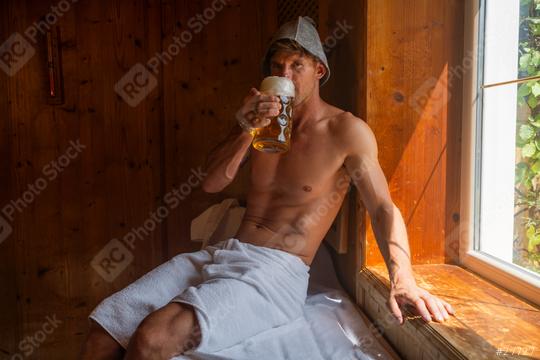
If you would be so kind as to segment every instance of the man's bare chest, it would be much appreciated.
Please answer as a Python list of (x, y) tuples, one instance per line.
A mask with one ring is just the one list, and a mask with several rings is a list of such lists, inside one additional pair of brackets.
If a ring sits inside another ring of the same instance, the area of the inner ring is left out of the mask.
[(292, 138), (290, 150), (286, 153), (282, 154), (263, 153), (252, 149), (251, 176), (251, 185), (253, 190), (264, 192), (270, 191), (289, 195), (300, 194), (311, 194), (315, 196), (332, 186), (332, 182), (344, 171), (342, 167), (345, 156), (330, 136), (306, 135), (300, 135)]

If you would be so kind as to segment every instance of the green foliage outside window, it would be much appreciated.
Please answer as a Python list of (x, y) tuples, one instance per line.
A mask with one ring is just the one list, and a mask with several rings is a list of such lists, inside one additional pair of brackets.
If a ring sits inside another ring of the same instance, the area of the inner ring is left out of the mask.
[[(518, 99), (516, 148), (514, 245), (513, 262), (540, 274), (540, 82), (538, 78), (518, 85)], [(540, 0), (520, 0), (519, 65), (519, 78), (535, 76), (540, 75)]]

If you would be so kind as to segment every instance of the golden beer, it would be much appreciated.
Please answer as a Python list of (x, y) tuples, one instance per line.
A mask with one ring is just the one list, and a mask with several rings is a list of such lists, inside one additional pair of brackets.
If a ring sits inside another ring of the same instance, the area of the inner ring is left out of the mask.
[(288, 151), (290, 146), (290, 142), (292, 125), (292, 115), (294, 96), (294, 85), (290, 79), (283, 77), (270, 76), (264, 79), (261, 84), (260, 91), (262, 93), (279, 97), (281, 106), (279, 115), (272, 118), (270, 124), (265, 127), (253, 129), (251, 132), (253, 139), (252, 144), (254, 148), (260, 151), (272, 153), (282, 153)]

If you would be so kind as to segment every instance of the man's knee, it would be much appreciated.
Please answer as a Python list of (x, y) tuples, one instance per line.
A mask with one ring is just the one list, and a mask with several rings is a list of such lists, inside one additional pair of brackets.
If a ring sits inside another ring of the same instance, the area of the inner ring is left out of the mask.
[(162, 347), (167, 341), (164, 331), (158, 327), (155, 327), (146, 323), (143, 321), (132, 336), (129, 346), (130, 350), (140, 354), (153, 353), (157, 353), (161, 352)]
[(138, 353), (147, 354), (159, 354), (168, 356), (180, 354), (192, 347), (196, 346), (191, 336), (198, 327), (193, 308), (189, 306), (177, 303), (172, 303), (152, 313), (143, 320), (133, 335), (130, 344), (130, 348)]

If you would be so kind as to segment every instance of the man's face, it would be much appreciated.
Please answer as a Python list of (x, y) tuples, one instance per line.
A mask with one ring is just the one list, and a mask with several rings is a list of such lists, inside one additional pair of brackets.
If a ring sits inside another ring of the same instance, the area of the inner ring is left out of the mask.
[(279, 51), (275, 53), (270, 62), (270, 70), (272, 76), (280, 76), (289, 78), (295, 84), (295, 96), (294, 105), (297, 106), (301, 104), (312, 95), (314, 91), (319, 85), (319, 80), (324, 73), (324, 66), (320, 63), (309, 57), (295, 53), (283, 51)]

